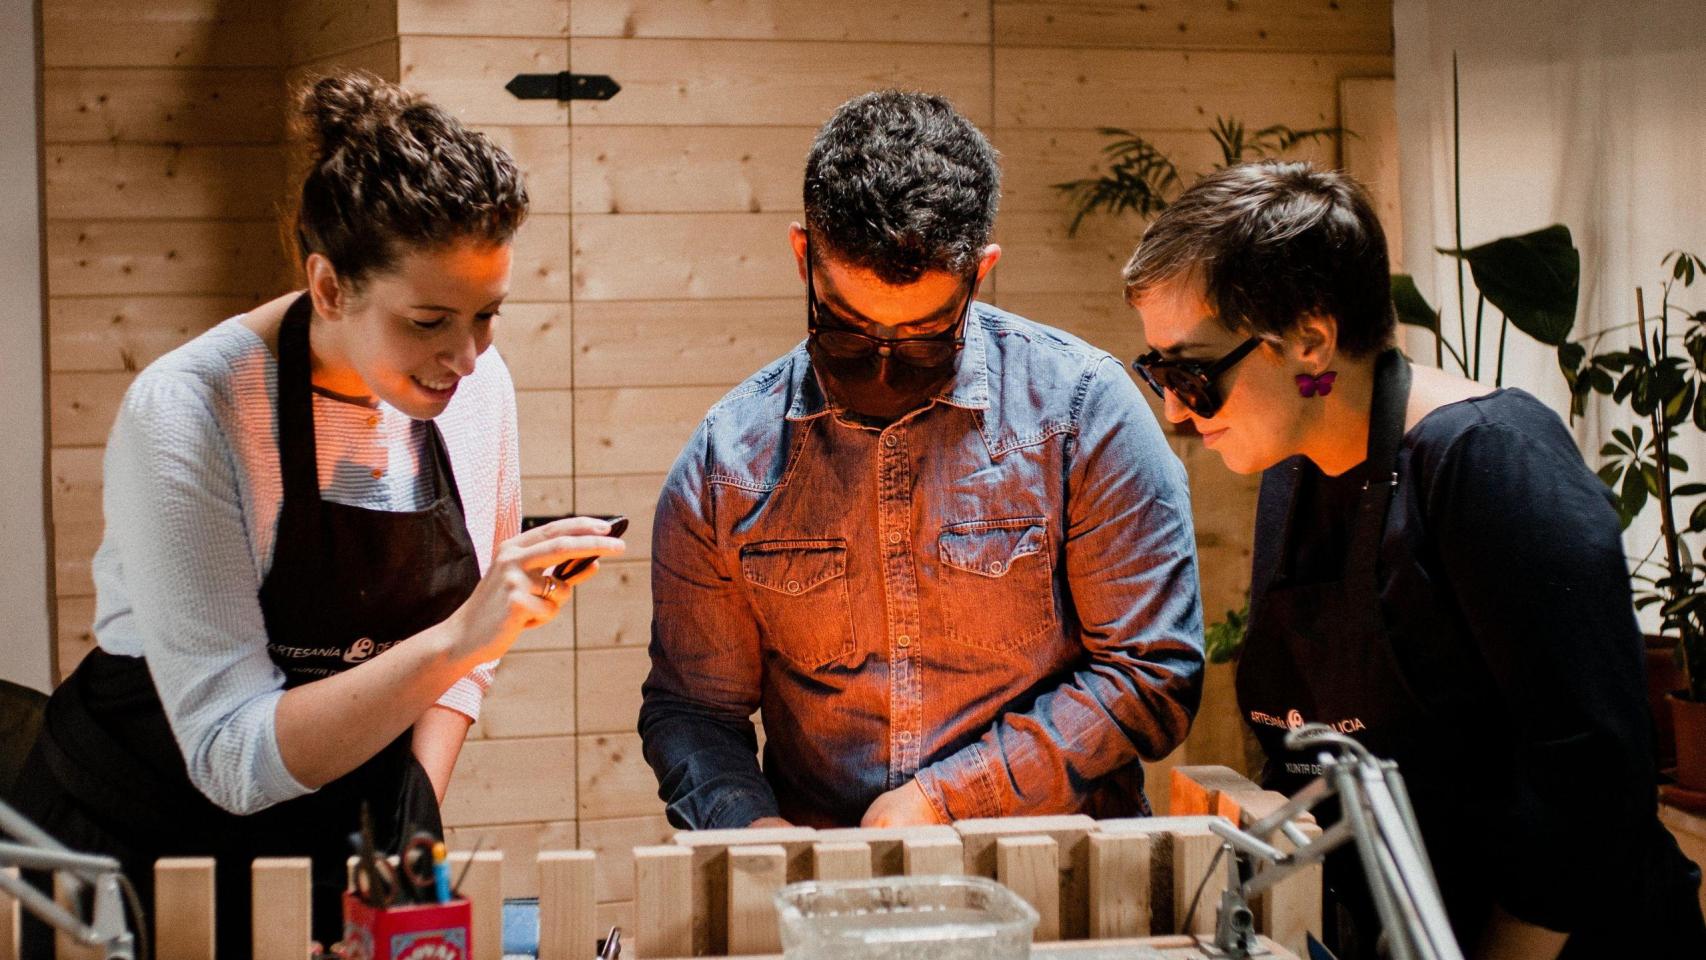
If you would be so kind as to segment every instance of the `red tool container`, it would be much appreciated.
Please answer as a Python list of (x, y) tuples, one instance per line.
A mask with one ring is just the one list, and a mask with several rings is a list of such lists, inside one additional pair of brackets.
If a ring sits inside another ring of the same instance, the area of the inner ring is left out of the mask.
[(376, 908), (364, 902), (352, 891), (344, 894), (345, 933), (343, 945), (346, 960), (468, 960), (473, 956), (470, 901), (461, 898), (447, 903), (399, 904), (383, 908)]

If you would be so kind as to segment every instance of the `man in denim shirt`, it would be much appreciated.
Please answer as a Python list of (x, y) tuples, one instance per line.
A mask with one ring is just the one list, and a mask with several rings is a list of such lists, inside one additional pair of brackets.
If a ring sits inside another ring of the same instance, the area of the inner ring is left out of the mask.
[[(977, 817), (1077, 812), (1109, 817), (1147, 813), (1139, 758), (1160, 759), (1184, 739), (1199, 701), (1202, 667), (1200, 598), (1186, 478), (1147, 406), (1117, 360), (1073, 337), (974, 301), (978, 284), (1001, 255), (989, 239), (1000, 189), (996, 154), (982, 134), (940, 97), (885, 91), (845, 103), (817, 135), (806, 163), (806, 226), (791, 225), (791, 241), (808, 294), (808, 340), (745, 381), (710, 410), (671, 471), (657, 509), (653, 558), (654, 626), (639, 729), (672, 824), (697, 829), (781, 824), (893, 826)], [(752, 717), (760, 709), (767, 739), (761, 771)]]

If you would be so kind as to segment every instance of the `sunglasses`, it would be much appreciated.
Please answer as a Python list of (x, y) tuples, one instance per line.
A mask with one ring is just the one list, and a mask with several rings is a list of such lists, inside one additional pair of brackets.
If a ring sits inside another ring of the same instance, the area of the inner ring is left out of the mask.
[(964, 329), (976, 294), (976, 274), (968, 282), (963, 308), (955, 325), (944, 333), (925, 338), (884, 338), (874, 337), (839, 327), (825, 327), (819, 321), (820, 313), (828, 312), (828, 307), (817, 298), (813, 281), (812, 253), (808, 242), (806, 253), (806, 276), (808, 303), (808, 335), (825, 355), (836, 360), (863, 360), (875, 355), (894, 358), (910, 366), (927, 368), (941, 366), (950, 361), (965, 345)]
[(1245, 357), (1263, 341), (1252, 336), (1229, 353), (1210, 363), (1188, 360), (1165, 360), (1159, 351), (1151, 351), (1133, 360), (1130, 366), (1158, 396), (1164, 399), (1166, 391), (1171, 391), (1185, 408), (1199, 417), (1211, 418), (1221, 409), (1224, 399), (1215, 381)]

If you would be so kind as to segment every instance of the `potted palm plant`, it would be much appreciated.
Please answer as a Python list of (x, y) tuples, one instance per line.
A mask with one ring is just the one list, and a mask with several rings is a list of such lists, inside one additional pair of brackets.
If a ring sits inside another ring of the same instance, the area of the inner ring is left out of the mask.
[[(1612, 431), (1612, 441), (1602, 446), (1600, 476), (1611, 488), (1625, 528), (1648, 508), (1657, 509), (1660, 531), (1651, 548), (1631, 562), (1637, 609), (1657, 606), (1661, 633), (1673, 646), (1682, 684), (1667, 697), (1675, 732), (1678, 783), (1693, 791), (1706, 791), (1706, 568), (1695, 557), (1690, 541), (1706, 529), (1706, 482), (1681, 482), (1691, 468), (1675, 450), (1682, 435), (1706, 435), (1706, 310), (1690, 310), (1672, 301), (1674, 296), (1706, 273), (1706, 260), (1687, 252), (1673, 251), (1662, 260), (1668, 274), (1661, 284), (1658, 311), (1649, 315), (1643, 291), (1637, 287), (1635, 320), (1595, 335), (1566, 342), (1559, 350), (1559, 363), (1572, 394), (1572, 418), (1582, 412), (1591, 394), (1605, 395), (1634, 415), (1636, 423)], [(1637, 332), (1639, 340), (1627, 349), (1596, 352), (1606, 335), (1620, 330)]]

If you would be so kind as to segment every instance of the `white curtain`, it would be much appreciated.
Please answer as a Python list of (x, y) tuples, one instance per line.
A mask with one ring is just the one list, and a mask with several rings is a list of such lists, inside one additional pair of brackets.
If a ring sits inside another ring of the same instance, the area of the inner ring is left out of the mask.
[[(1706, 256), (1706, 0), (1395, 0), (1395, 67), (1405, 265), (1455, 336), (1457, 309), (1456, 270), (1433, 249), (1453, 246), (1452, 57), (1457, 54), (1460, 99), (1463, 242), (1466, 247), (1560, 222), (1570, 227), (1583, 262), (1576, 337), (1635, 320), (1635, 286), (1644, 286), (1649, 316), (1657, 311), (1662, 257), (1675, 248)], [(1503, 384), (1527, 389), (1564, 416), (1569, 398), (1553, 351), (1511, 329)], [(1598, 398), (1574, 429), (1591, 467), (1599, 467), (1598, 450), (1613, 428), (1630, 426), (1632, 414)], [(1644, 554), (1657, 535), (1657, 511), (1650, 507), (1629, 533), (1628, 547)], [(1678, 451), (1692, 466), (1691, 479), (1706, 480), (1706, 445), (1686, 436)], [(1498, 340), (1490, 309), (1481, 379), (1491, 384)], [(1431, 336), (1410, 334), (1405, 346), (1417, 360), (1434, 357)], [(1706, 284), (1699, 280), (1680, 300), (1691, 309), (1706, 309)], [(1599, 349), (1622, 349), (1637, 342), (1633, 334), (1609, 334)], [(1475, 296), (1471, 281), (1467, 298), (1472, 328)]]

